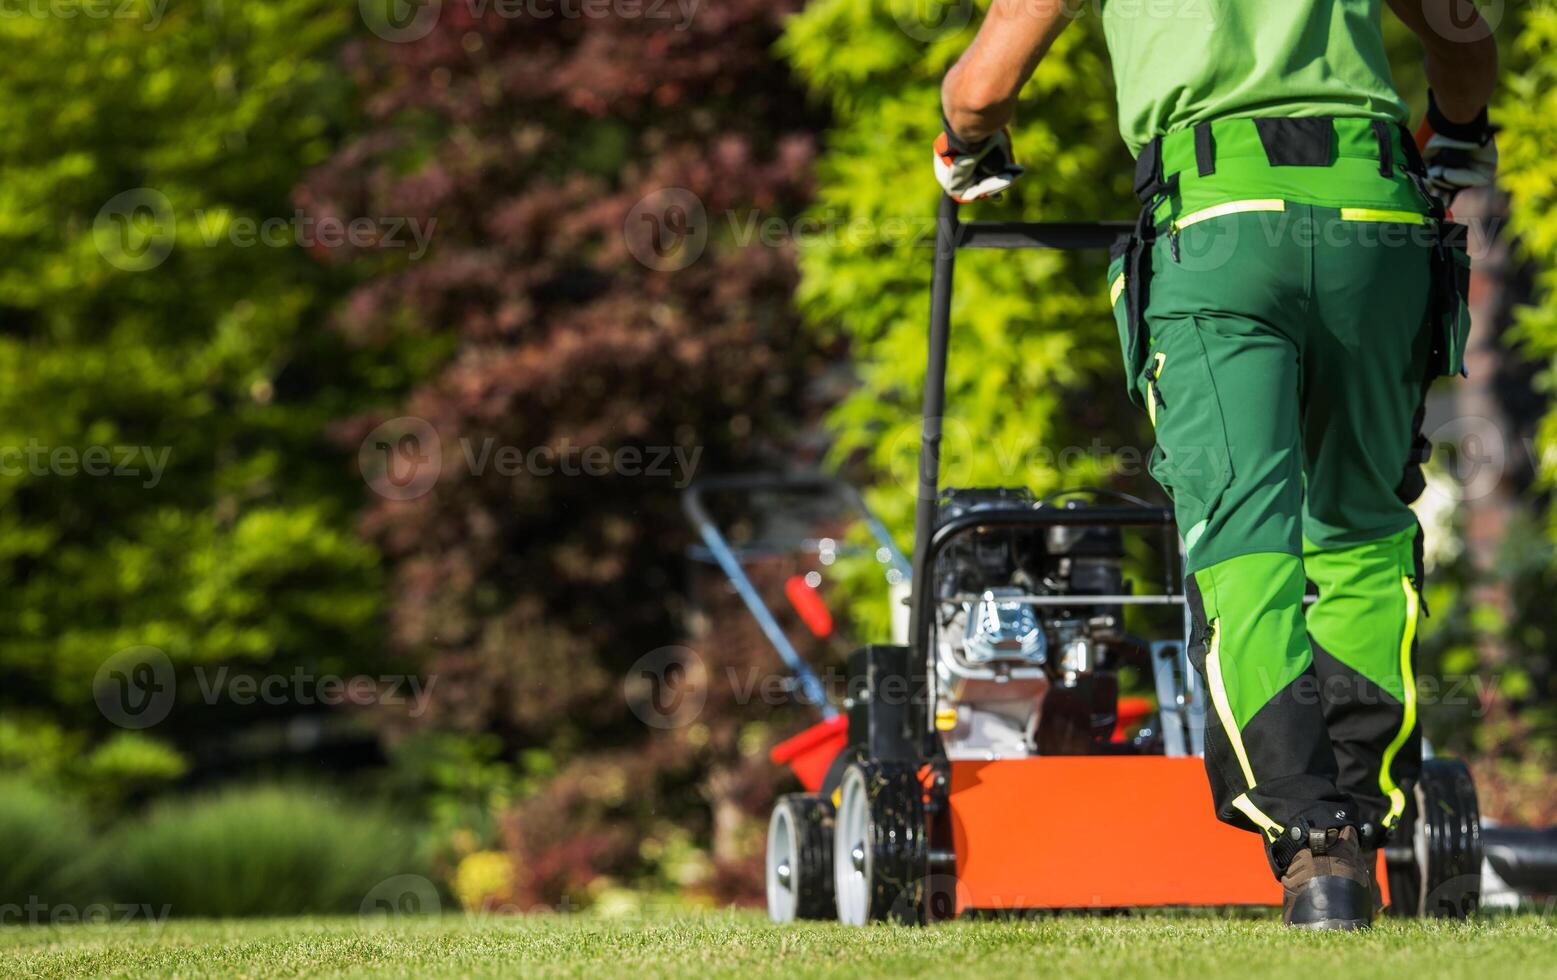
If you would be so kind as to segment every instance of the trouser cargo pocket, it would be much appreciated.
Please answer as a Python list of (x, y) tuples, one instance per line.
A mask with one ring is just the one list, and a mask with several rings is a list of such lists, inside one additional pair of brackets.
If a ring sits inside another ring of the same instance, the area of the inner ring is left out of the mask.
[(1154, 323), (1153, 336), (1137, 380), (1157, 435), (1149, 467), (1152, 475), (1173, 498), (1177, 522), (1185, 538), (1186, 550), (1192, 550), (1214, 515), (1234, 477), (1232, 454), (1222, 404), (1197, 320), (1185, 317)]
[(1147, 403), (1139, 383), (1142, 371), (1146, 363), (1148, 341), (1143, 316), (1137, 307), (1139, 291), (1131, 289), (1132, 281), (1131, 270), (1135, 265), (1135, 250), (1141, 246), (1136, 238), (1127, 236), (1121, 238), (1112, 249), (1107, 275), (1109, 296), (1120, 344), (1127, 391), (1130, 398), (1139, 407), (1146, 407)]
[(1468, 230), (1466, 226), (1450, 222), (1440, 222), (1437, 245), (1434, 252), (1432, 322), (1434, 333), (1433, 368), (1442, 377), (1466, 374), (1464, 360), (1471, 324), (1468, 302), (1470, 288), (1471, 262), (1468, 250)]

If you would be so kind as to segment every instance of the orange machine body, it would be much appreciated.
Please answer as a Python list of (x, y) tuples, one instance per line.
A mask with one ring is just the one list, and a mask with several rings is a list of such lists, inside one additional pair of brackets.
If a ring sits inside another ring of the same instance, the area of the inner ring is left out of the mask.
[(1216, 820), (1202, 758), (1052, 756), (1010, 760), (952, 762), (949, 802), (956, 863), (956, 911), (1154, 906), (1268, 906), (1281, 904), (1281, 888), (1271, 873), (1258, 838)]

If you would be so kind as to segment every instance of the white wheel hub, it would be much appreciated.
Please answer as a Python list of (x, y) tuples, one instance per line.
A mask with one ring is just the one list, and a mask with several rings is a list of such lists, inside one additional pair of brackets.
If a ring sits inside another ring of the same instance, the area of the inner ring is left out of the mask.
[(770, 919), (777, 923), (795, 922), (797, 905), (795, 864), (799, 849), (797, 832), (789, 807), (781, 804), (774, 808), (770, 821), (766, 852), (766, 892)]
[(838, 918), (841, 924), (863, 926), (868, 921), (871, 872), (871, 857), (867, 842), (870, 803), (863, 775), (859, 770), (852, 767), (845, 772), (835, 826), (834, 857), (834, 871)]

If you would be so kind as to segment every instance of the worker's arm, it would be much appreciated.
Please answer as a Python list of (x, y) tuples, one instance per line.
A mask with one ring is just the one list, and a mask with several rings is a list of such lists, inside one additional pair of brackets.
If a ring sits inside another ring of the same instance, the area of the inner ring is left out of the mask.
[[(1498, 155), (1487, 108), (1495, 88), (1498, 69), (1498, 55), (1491, 29), (1473, 8), (1469, 22), (1456, 22), (1463, 5), (1457, 0), (1387, 0), (1398, 17), (1418, 36), (1425, 50), (1425, 62), (1429, 85), (1429, 107), (1419, 138), (1427, 167), (1429, 183), (1437, 196), (1448, 204), (1460, 190), (1492, 184), (1496, 175)], [(1435, 25), (1453, 25), (1452, 32), (1440, 31)]]
[[(1491, 29), (1473, 7), (1470, 11), (1472, 20), (1462, 24), (1456, 21), (1466, 5), (1459, 0), (1388, 0), (1390, 8), (1419, 38), (1424, 48), (1427, 77), (1437, 106), (1451, 123), (1470, 123), (1488, 106), (1495, 88), (1498, 69), (1498, 53)], [(1449, 37), (1434, 26), (1454, 24), (1456, 37)]]
[(1061, 0), (994, 0), (976, 38), (947, 75), (942, 88), (944, 131), (935, 144), (935, 170), (942, 187), (957, 201), (966, 202), (1000, 193), (1019, 177), (1024, 169), (1017, 165), (1006, 125), (1010, 121), (1019, 91), (1070, 19)]
[(954, 136), (973, 144), (997, 133), (1010, 122), (1019, 91), (1072, 17), (1066, 13), (1068, 5), (1057, 0), (994, 0), (973, 42), (946, 76), (942, 88), (942, 110)]

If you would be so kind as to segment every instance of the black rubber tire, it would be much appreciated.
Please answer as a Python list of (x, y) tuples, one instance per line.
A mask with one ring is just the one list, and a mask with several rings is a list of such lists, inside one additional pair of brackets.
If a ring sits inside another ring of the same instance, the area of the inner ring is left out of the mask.
[[(840, 900), (839, 919), (846, 924), (889, 921), (912, 925), (925, 924), (928, 870), (928, 845), (923, 790), (916, 768), (905, 764), (867, 761), (853, 763), (846, 772), (839, 792), (848, 800), (853, 782), (864, 788), (863, 840), (843, 840), (849, 831), (840, 819), (834, 844), (835, 866), (842, 875), (845, 861), (864, 875), (863, 909), (854, 908), (855, 920), (846, 917)], [(864, 848), (863, 867), (854, 865), (852, 850), (857, 846)]]
[(1385, 850), (1391, 898), (1390, 913), (1397, 916), (1465, 919), (1474, 915), (1479, 907), (1483, 854), (1477, 794), (1468, 769), (1460, 760), (1438, 758), (1426, 760), (1390, 847)]
[(774, 889), (787, 887), (777, 880), (776, 869), (769, 867), (767, 877), (770, 918), (777, 922), (800, 920), (833, 920), (836, 916), (833, 861), (834, 819), (835, 812), (831, 800), (825, 797), (805, 794), (788, 794), (776, 801), (769, 825), (770, 845), (768, 852), (771, 864), (773, 852), (772, 834), (789, 832), (788, 895), (774, 895)]

